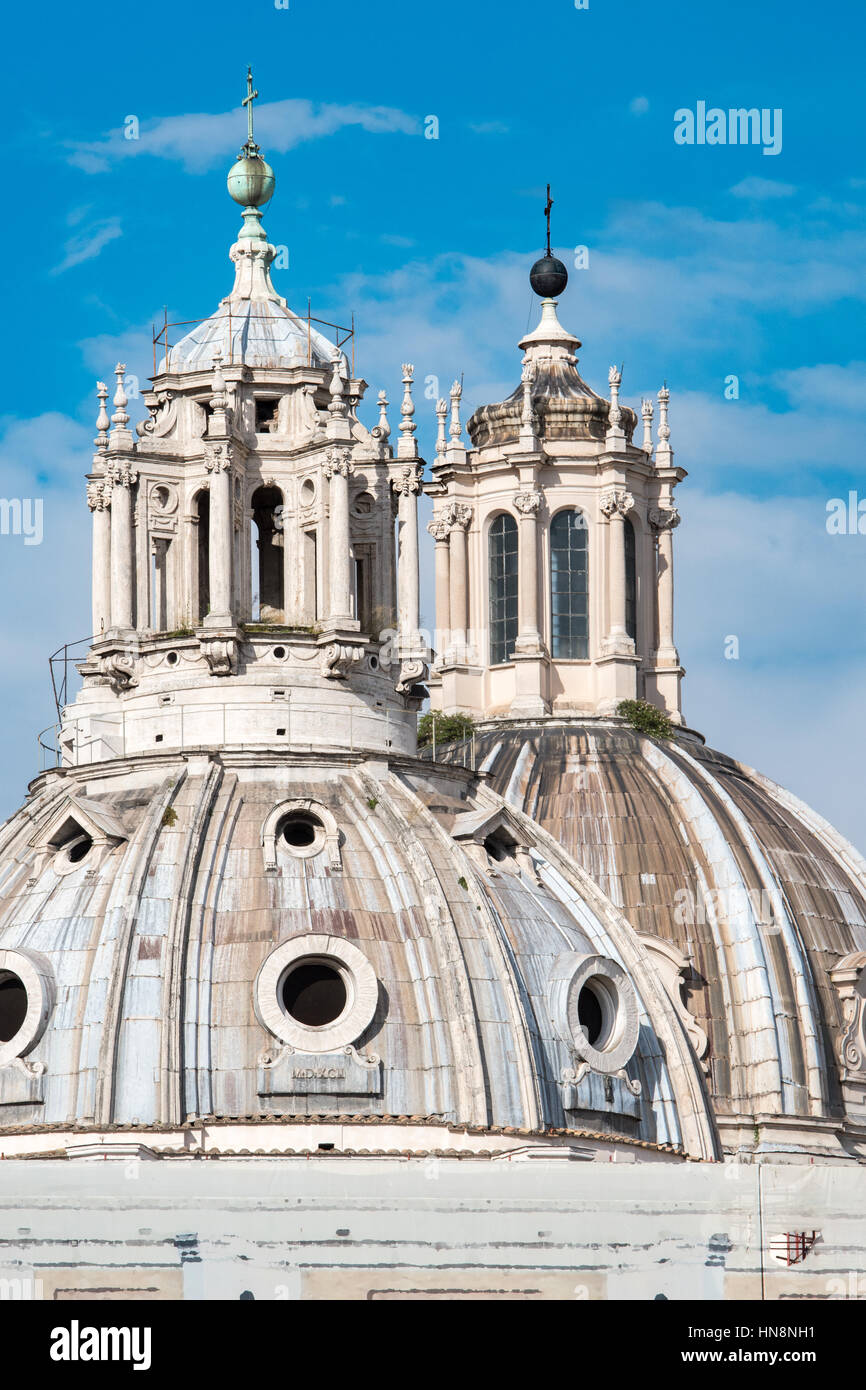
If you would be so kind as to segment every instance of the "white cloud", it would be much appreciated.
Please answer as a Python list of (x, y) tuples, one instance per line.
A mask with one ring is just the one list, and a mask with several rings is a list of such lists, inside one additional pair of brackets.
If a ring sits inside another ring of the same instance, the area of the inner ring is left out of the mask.
[(790, 198), (797, 191), (794, 185), (757, 176), (751, 176), (745, 178), (729, 190), (735, 197), (758, 201)]
[[(105, 172), (118, 160), (145, 154), (181, 162), (187, 170), (200, 173), (226, 160), (226, 152), (239, 145), (245, 123), (238, 109), (220, 113), (193, 113), (142, 121), (138, 139), (126, 139), (122, 128), (112, 130), (101, 140), (77, 143), (70, 147), (69, 162), (89, 173)], [(410, 135), (420, 133), (419, 118), (390, 107), (349, 104), (313, 103), (299, 98), (256, 105), (256, 138), (268, 153), (284, 153), (299, 144), (354, 127), (372, 134), (397, 133)]]
[[(87, 229), (77, 234), (65, 243), (63, 259), (52, 269), (51, 273), (57, 275), (98, 256), (106, 245), (122, 235), (122, 228), (119, 218), (111, 218), (90, 225)], [(73, 226), (80, 219), (76, 217)]]
[[(866, 812), (861, 791), (866, 777), (866, 741), (849, 736), (860, 725), (866, 676), (866, 642), (862, 636), (862, 577), (866, 556), (866, 536), (828, 536), (823, 497), (755, 499), (731, 493), (709, 495), (686, 484), (680, 490), (679, 505), (684, 521), (675, 534), (675, 576), (677, 600), (677, 641), (685, 667), (684, 708), (688, 722), (704, 734), (709, 744), (756, 767), (795, 792), (866, 850)], [(725, 638), (739, 637), (739, 660), (725, 660)]]

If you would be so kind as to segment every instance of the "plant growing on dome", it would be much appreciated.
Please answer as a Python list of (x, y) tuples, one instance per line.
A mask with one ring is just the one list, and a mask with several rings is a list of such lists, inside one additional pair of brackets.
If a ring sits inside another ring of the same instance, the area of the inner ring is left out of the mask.
[(662, 710), (642, 699), (622, 700), (617, 707), (616, 713), (638, 731), (650, 736), (660, 738), (669, 738), (673, 736), (673, 727), (668, 716)]
[(434, 744), (434, 734), (436, 745), (470, 738), (475, 730), (475, 722), (471, 716), (464, 714), (446, 715), (439, 711), (428, 711), (418, 720), (418, 746), (423, 747)]

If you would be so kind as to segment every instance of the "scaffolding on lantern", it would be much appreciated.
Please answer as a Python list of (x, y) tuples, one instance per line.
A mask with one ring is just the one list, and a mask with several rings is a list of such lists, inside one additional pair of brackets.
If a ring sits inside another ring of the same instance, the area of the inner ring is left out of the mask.
[[(170, 352), (176, 344), (169, 343), (169, 330), (179, 328), (188, 330), (206, 322), (227, 322), (229, 357), (222, 365), (243, 365), (243, 356), (235, 358), (233, 324), (240, 325), (255, 321), (273, 322), (273, 314), (253, 314), (233, 315), (230, 303), (225, 315), (212, 315), (184, 321), (169, 321), (165, 308), (163, 325), (158, 328), (152, 323), (153, 364), (154, 378), (157, 374), (157, 348), (162, 348), (166, 372), (170, 370)], [(355, 347), (356, 333), (354, 311), (351, 316), (351, 325), (347, 327), (311, 315), (311, 302), (309, 299), (307, 316), (290, 315), (301, 325), (307, 325), (307, 366), (312, 366), (312, 333), (314, 325), (333, 332), (335, 349), (342, 351), (347, 343), (351, 342), (351, 377), (355, 378)]]

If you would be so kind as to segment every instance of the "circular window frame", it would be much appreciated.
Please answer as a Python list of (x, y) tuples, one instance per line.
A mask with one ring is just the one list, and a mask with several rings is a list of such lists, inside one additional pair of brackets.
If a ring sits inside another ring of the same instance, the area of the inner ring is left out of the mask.
[[(297, 858), (313, 858), (324, 851), (327, 835), (326, 829), (320, 818), (315, 812), (304, 808), (286, 814), (281, 820), (277, 828), (276, 841), (279, 849)], [(300, 821), (310, 826), (314, 832), (312, 842), (307, 845), (294, 845), (285, 838), (285, 827), (292, 821)]]
[[(254, 988), (255, 1012), (262, 1026), (281, 1041), (300, 1051), (308, 1053), (326, 1053), (350, 1046), (365, 1032), (375, 1015), (379, 994), (378, 979), (367, 957), (352, 943), (326, 934), (306, 933), (286, 940), (266, 957), (257, 975)], [(304, 1025), (290, 1015), (283, 1004), (283, 987), (288, 974), (297, 966), (314, 962), (326, 964), (339, 971), (346, 989), (347, 1002), (340, 1016), (331, 1023), (314, 1026)]]
[[(637, 996), (627, 972), (614, 960), (599, 955), (585, 956), (578, 962), (568, 982), (564, 1009), (569, 1042), (581, 1059), (597, 1072), (611, 1075), (622, 1071), (636, 1052), (640, 1028), (640, 1016)], [(599, 1047), (590, 1042), (579, 1020), (579, 1001), (582, 990), (587, 987), (591, 989), (601, 1007), (603, 1023), (602, 1043)]]
[[(62, 876), (76, 872), (90, 859), (97, 844), (93, 835), (88, 831), (81, 829), (80, 833), (72, 837), (58, 848), (55, 852), (52, 863), (52, 867), (57, 875)], [(84, 839), (90, 840), (90, 847), (80, 859), (74, 861), (69, 858), (72, 849)]]
[(36, 1046), (43, 1034), (54, 1004), (54, 982), (48, 963), (21, 951), (0, 949), (0, 975), (8, 973), (16, 976), (24, 986), (27, 996), (27, 1008), (23, 1022), (14, 1036), (6, 1042), (0, 1042), (0, 1067), (4, 1067), (18, 1058), (25, 1056)]

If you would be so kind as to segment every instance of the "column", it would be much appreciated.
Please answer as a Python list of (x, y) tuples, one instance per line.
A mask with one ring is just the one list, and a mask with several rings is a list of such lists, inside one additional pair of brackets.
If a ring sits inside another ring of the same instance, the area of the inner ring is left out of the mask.
[(450, 567), (449, 524), (445, 515), (439, 515), (426, 527), (435, 540), (435, 597), (436, 625), (435, 644), (437, 648), (436, 666), (442, 666), (450, 638)]
[(609, 545), (608, 549), (610, 618), (608, 635), (604, 645), (609, 653), (628, 654), (633, 652), (634, 646), (626, 631), (626, 586), (625, 563), (625, 515), (634, 507), (634, 498), (624, 488), (613, 488), (604, 493), (601, 500), (601, 511), (609, 520)]
[(450, 636), (449, 661), (465, 662), (468, 620), (468, 582), (467, 531), (473, 514), (469, 506), (454, 502), (446, 514), (450, 523)]
[(112, 486), (111, 499), (110, 567), (111, 581), (111, 628), (129, 631), (133, 625), (133, 523), (132, 490), (138, 474), (124, 461), (112, 461), (109, 467)]
[(330, 483), (330, 503), (328, 544), (329, 566), (329, 603), (328, 620), (330, 625), (336, 627), (357, 626), (352, 617), (351, 552), (349, 517), (349, 478), (352, 473), (351, 450), (334, 448), (329, 451), (323, 472)]
[(403, 467), (399, 475), (392, 479), (392, 486), (398, 498), (398, 629), (401, 647), (412, 648), (418, 645), (419, 609), (419, 561), (417, 499), (421, 484), (419, 466), (413, 463)]
[(528, 490), (517, 494), (513, 501), (519, 515), (518, 550), (518, 634), (515, 645), (515, 652), (525, 655), (538, 655), (542, 649), (538, 618), (538, 539), (537, 516), (542, 500), (541, 492)]
[(679, 523), (680, 517), (675, 507), (653, 509), (648, 516), (658, 538), (657, 599), (658, 644), (657, 659), (665, 664), (678, 665), (679, 659), (674, 643), (674, 630), (673, 547), (672, 540), (673, 530)]
[(234, 620), (231, 609), (232, 541), (231, 456), (228, 443), (206, 444), (205, 466), (210, 475), (209, 541), (209, 569), (210, 611), (204, 620), (204, 627), (232, 626)]
[(92, 633), (97, 638), (111, 626), (111, 586), (110, 481), (104, 480), (88, 483), (87, 494), (88, 503), (93, 515), (92, 540)]

